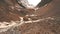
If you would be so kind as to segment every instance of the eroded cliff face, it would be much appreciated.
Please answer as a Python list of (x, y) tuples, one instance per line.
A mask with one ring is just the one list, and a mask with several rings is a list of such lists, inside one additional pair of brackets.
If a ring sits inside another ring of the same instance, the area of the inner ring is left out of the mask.
[(53, 1), (48, 4), (40, 8), (37, 12), (38, 12), (40, 16), (46, 16), (44, 17), (51, 16), (59, 16), (60, 10), (60, 6), (59, 8), (60, 4), (59, 5), (60, 1), (60, 0), (51, 0)]
[[(0, 19), (1, 17), (0, 21), (8, 21), (13, 20), (13, 21), (20, 20), (19, 17), (23, 17), (28, 14), (37, 14), (39, 16), (45, 16), (43, 17), (52, 16), (59, 16), (60, 12), (59, 8), (60, 9), (59, 5), (60, 7), (59, 0), (53, 0), (49, 3), (41, 7), (40, 6), (40, 10), (39, 8), (36, 12), (32, 9), (22, 9), (20, 5), (18, 4), (16, 0), (8, 0), (10, 1), (6, 0), (0, 0)], [(15, 18), (16, 19), (14, 19), (14, 18)], [(5, 20), (5, 19), (6, 19), (7, 20)]]
[[(34, 20), (36, 20), (36, 19), (44, 19), (42, 21), (39, 21), (39, 22), (35, 22), (34, 23), (32, 22), (33, 23), (23, 24), (23, 25), (17, 27), (12, 30), (10, 29), (8, 31), (0, 33), (0, 34), (60, 34), (60, 27), (59, 26), (60, 26), (60, 16), (59, 16), (60, 15), (60, 0), (52, 0), (53, 1), (41, 7), (36, 12), (33, 9), (24, 9), (24, 8), (21, 8), (21, 6), (16, 1), (16, 0), (0, 0), (0, 22), (9, 22), (10, 23), (11, 21), (20, 21), (21, 19), (19, 17), (24, 17), (24, 20), (27, 20), (28, 21), (27, 19), (30, 18)], [(31, 15), (31, 14), (34, 14), (37, 15), (36, 17), (26, 17), (26, 15)], [(52, 17), (52, 19), (50, 19)], [(49, 18), (48, 17), (49, 17)], [(48, 19), (47, 18), (48, 18)]]

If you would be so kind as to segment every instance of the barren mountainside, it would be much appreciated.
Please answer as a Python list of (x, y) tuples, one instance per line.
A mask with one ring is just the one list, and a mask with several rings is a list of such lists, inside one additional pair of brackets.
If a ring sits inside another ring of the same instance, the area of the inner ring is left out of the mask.
[[(45, 4), (44, 0), (42, 0), (42, 2), (40, 3), (40, 5), (37, 6), (37, 7), (40, 6), (39, 9), (37, 11), (34, 11), (34, 9), (26, 9), (21, 7), (20, 5), (16, 0), (0, 0), (0, 34), (60, 34), (60, 0), (53, 0), (52, 1), (48, 3), (48, 2)], [(45, 0), (46, 2), (47, 0)], [(37, 15), (36, 17), (35, 15)], [(44, 4), (44, 5), (43, 4)], [(12, 23), (13, 23), (13, 24)], [(11, 25), (12, 24), (12, 25)]]

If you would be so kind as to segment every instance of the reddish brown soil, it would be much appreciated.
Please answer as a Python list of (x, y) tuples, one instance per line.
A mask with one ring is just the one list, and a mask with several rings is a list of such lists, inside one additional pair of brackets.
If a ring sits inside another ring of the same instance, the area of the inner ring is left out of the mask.
[[(60, 34), (60, 0), (54, 0), (46, 6), (44, 6), (37, 10), (37, 12), (34, 12), (34, 10), (28, 9), (23, 9), (19, 8), (19, 7), (18, 3), (15, 1), (17, 0), (8, 0), (10, 1), (6, 0), (0, 0), (0, 22), (5, 22), (3, 21), (10, 22), (11, 20), (14, 21), (20, 20), (19, 17), (25, 17), (26, 14), (33, 14), (33, 13), (39, 16), (36, 18), (41, 17), (41, 18), (48, 17), (53, 17), (57, 19), (53, 20), (47, 20), (49, 21), (45, 20), (40, 22), (28, 24), (24, 24), (18, 27), (14, 28), (14, 31), (9, 30), (5, 32), (0, 33), (1, 34)], [(19, 12), (18, 8), (19, 9), (21, 10)], [(17, 5), (18, 7), (15, 6)]]

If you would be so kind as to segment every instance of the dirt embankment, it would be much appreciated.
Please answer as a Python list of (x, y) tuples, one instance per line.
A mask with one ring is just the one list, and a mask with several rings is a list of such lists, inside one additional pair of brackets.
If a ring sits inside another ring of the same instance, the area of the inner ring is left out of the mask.
[(31, 10), (31, 11), (27, 9), (21, 9), (17, 2), (15, 1), (17, 0), (8, 0), (10, 1), (6, 0), (0, 0), (0, 22), (7, 21), (8, 21), (8, 22), (12, 20), (15, 21), (20, 20), (19, 16), (20, 17), (23, 17), (27, 14), (34, 14), (32, 13), (37, 14), (39, 16), (36, 18), (40, 17), (44, 18), (42, 17), (54, 17), (54, 20), (49, 20), (51, 19), (41, 21), (41, 22), (34, 23), (28, 24), (24, 24), (21, 26), (14, 28), (14, 30), (13, 31), (9, 30), (5, 32), (1, 33), (0, 34), (60, 34), (60, 15), (59, 17), (60, 13), (60, 0), (54, 0), (46, 6), (46, 5), (42, 7), (40, 7), (39, 11), (38, 9), (36, 13), (33, 12), (35, 11)]

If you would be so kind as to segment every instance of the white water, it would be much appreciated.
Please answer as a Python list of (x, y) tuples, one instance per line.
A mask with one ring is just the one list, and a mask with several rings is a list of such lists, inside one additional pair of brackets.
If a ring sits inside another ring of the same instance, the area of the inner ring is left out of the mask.
[[(46, 20), (46, 19), (50, 19), (53, 20), (55, 19), (50, 17), (41, 19), (34, 20), (30, 21), (32, 20), (26, 21), (24, 21), (23, 18), (24, 17), (20, 17), (21, 20), (19, 21), (11, 21), (10, 23), (6, 22), (0, 22), (0, 32), (4, 32), (10, 29), (14, 29), (15, 27), (20, 26), (25, 23), (35, 23)], [(5, 25), (8, 24), (10, 25)]]

